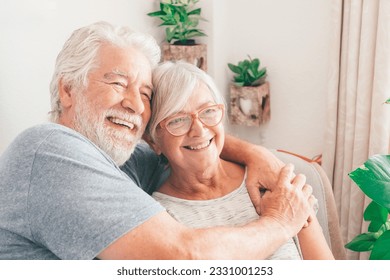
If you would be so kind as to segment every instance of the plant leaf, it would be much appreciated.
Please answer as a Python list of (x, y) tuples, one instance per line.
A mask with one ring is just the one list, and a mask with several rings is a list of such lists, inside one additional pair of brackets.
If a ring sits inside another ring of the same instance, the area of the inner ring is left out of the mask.
[(378, 239), (375, 244), (373, 248), (370, 256), (370, 260), (390, 260), (390, 230), (388, 230), (383, 233)]
[(249, 64), (249, 61), (247, 60), (242, 60), (244, 61), (239, 61), (238, 66), (241, 68), (246, 70)]
[(228, 62), (228, 66), (230, 70), (234, 73), (239, 74), (241, 74), (241, 68), (233, 64), (229, 63)]
[(254, 80), (256, 77), (255, 73), (251, 70), (253, 69), (248, 69), (248, 74), (251, 79)]
[(345, 245), (345, 247), (353, 251), (361, 252), (366, 251), (371, 251), (374, 245), (377, 240), (374, 235), (374, 233), (362, 233), (354, 238), (354, 239)]
[(183, 34), (185, 38), (189, 39), (190, 38), (202, 36), (206, 36), (207, 35), (202, 32), (196, 29), (191, 29), (193, 30), (189, 30), (185, 32), (183, 33), (185, 34)]
[(382, 222), (376, 221), (371, 221), (368, 227), (368, 231), (371, 232), (377, 232), (382, 228), (383, 224)]
[(173, 19), (167, 20), (169, 19), (164, 20), (166, 19), (161, 19), (165, 21), (164, 22), (158, 26), (171, 26), (176, 25), (176, 21)]
[(148, 16), (155, 17), (165, 16), (166, 14), (165, 12), (161, 11), (155, 11), (157, 12), (152, 12), (147, 14)]
[(385, 103), (388, 104), (390, 104), (390, 98), (388, 99), (387, 99)]
[(166, 13), (167, 14), (172, 14), (175, 10), (175, 6), (171, 4), (167, 3), (160, 3), (160, 10)]
[(188, 15), (200, 15), (201, 13), (201, 8), (200, 8), (193, 10), (189, 12), (188, 11)]
[(257, 78), (260, 78), (266, 75), (267, 70), (265, 67), (261, 69), (258, 73)]
[(240, 87), (244, 86), (244, 82), (234, 82), (235, 85), (239, 87)]
[(181, 8), (177, 10), (178, 14), (180, 17), (180, 22), (185, 23), (188, 21), (188, 17), (187, 12), (184, 7), (177, 6), (179, 7), (176, 8)]
[(387, 209), (381, 206), (374, 201), (372, 201), (367, 207), (365, 211), (364, 212), (364, 216), (363, 216), (365, 221), (373, 221), (378, 222), (382, 224), (385, 224), (387, 220), (389, 212)]
[(244, 83), (245, 80), (243, 76), (241, 75), (236, 76), (234, 77), (234, 81), (237, 83)]
[(175, 28), (166, 28), (166, 38), (168, 43), (170, 43), (173, 38), (174, 40), (175, 34)]
[(260, 65), (260, 60), (257, 58), (256, 58), (252, 60), (251, 65), (254, 72), (258, 72), (257, 71)]
[(360, 167), (355, 170), (349, 174), (350, 178), (358, 185), (365, 194), (378, 204), (384, 207), (389, 210), (390, 208), (390, 155), (375, 155), (370, 158)]
[(252, 86), (257, 86), (263, 84), (265, 81), (266, 75), (265, 75), (261, 77), (252, 82)]

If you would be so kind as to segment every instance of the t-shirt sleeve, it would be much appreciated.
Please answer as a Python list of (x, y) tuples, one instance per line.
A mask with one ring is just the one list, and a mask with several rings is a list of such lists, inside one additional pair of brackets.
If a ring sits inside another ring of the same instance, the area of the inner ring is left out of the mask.
[(169, 170), (166, 162), (153, 151), (146, 142), (142, 142), (138, 144), (131, 157), (121, 168), (136, 184), (149, 194), (151, 194), (165, 181), (169, 174)]
[(39, 148), (36, 154), (32, 172), (28, 202), (31, 233), (36, 242), (49, 249), (61, 259), (92, 259), (111, 243), (158, 213), (164, 210), (161, 206), (141, 189), (125, 174), (99, 149), (86, 139), (70, 134), (55, 132), (46, 139)]

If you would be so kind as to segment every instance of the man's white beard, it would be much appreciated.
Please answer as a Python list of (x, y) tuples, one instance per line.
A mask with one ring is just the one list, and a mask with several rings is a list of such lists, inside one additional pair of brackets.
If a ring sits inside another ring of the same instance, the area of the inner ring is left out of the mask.
[[(130, 114), (125, 111), (112, 109), (107, 110), (103, 116), (96, 113), (88, 102), (83, 93), (79, 93), (77, 97), (77, 103), (75, 109), (75, 117), (73, 123), (74, 129), (89, 139), (112, 158), (118, 166), (122, 165), (129, 159), (144, 131), (142, 122), (142, 118), (138, 115)], [(133, 135), (130, 130), (128, 132), (110, 127), (105, 125), (105, 122), (108, 116), (111, 116), (131, 122), (135, 124), (134, 133)]]

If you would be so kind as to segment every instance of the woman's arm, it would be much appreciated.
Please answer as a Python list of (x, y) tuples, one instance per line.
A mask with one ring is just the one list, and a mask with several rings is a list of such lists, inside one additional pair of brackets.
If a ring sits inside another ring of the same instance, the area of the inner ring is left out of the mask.
[(329, 247), (323, 234), (322, 229), (317, 218), (314, 213), (311, 216), (311, 221), (308, 226), (303, 228), (298, 234), (298, 238), (304, 260), (334, 260), (334, 257)]

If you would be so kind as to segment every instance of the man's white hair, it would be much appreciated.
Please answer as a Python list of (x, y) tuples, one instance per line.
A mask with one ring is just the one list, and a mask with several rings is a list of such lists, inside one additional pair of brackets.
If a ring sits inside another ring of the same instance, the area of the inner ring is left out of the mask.
[(59, 94), (59, 85), (60, 79), (68, 88), (84, 88), (88, 85), (87, 74), (97, 66), (97, 56), (99, 49), (102, 44), (107, 43), (123, 48), (128, 47), (133, 47), (141, 51), (150, 62), (152, 69), (157, 65), (160, 60), (161, 50), (154, 38), (150, 35), (143, 33), (132, 31), (129, 27), (123, 26), (114, 26), (106, 22), (97, 22), (90, 25), (86, 26), (74, 31), (70, 37), (65, 43), (57, 58), (54, 72), (50, 86), (51, 100), (51, 105), (50, 120), (58, 123), (62, 110)]

